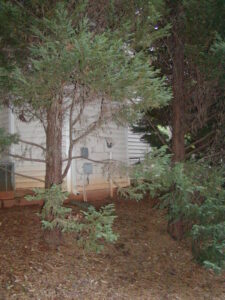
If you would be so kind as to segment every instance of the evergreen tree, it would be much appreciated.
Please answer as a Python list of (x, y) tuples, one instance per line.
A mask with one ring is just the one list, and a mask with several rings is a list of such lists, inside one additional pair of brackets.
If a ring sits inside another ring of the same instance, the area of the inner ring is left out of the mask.
[[(105, 30), (103, 33), (92, 27), (85, 15), (86, 6), (85, 2), (81, 1), (68, 13), (68, 5), (58, 3), (45, 17), (32, 19), (32, 25), (29, 35), (30, 43), (26, 44), (26, 59), (22, 65), (20, 60), (9, 77), (10, 91), (8, 95), (8, 101), (23, 122), (38, 119), (44, 127), (46, 134), (46, 152), (43, 160), (46, 164), (46, 188), (54, 184), (60, 184), (68, 172), (72, 159), (72, 150), (77, 141), (97, 128), (105, 121), (104, 106), (107, 102), (118, 102), (117, 108), (111, 113), (118, 118), (123, 107), (123, 115), (132, 116), (138, 111), (152, 107), (158, 107), (166, 104), (170, 98), (170, 94), (165, 87), (164, 80), (158, 77), (158, 72), (149, 66), (148, 58), (142, 50), (136, 54), (126, 40), (122, 38), (123, 34), (117, 30)], [(83, 132), (76, 131), (74, 137), (74, 130), (83, 113), (84, 107), (91, 102), (93, 98), (100, 99), (100, 113), (93, 122), (89, 124)], [(69, 114), (69, 134), (70, 144), (65, 169), (62, 171), (62, 130), (65, 119)], [(74, 116), (75, 109), (79, 108), (78, 116)], [(135, 99), (142, 99), (138, 103)]]
[[(224, 23), (225, 7), (223, 1), (187, 1), (179, 0), (177, 1), (164, 1), (164, 8), (160, 10), (161, 14), (155, 27), (156, 31), (170, 24), (170, 34), (157, 39), (152, 44), (150, 40), (148, 46), (139, 44), (139, 49), (143, 49), (152, 55), (153, 59), (152, 63), (156, 68), (161, 70), (161, 76), (166, 76), (168, 85), (172, 86), (173, 96), (171, 105), (162, 108), (150, 109), (148, 113), (144, 113), (138, 125), (133, 130), (145, 133), (145, 137), (151, 145), (159, 147), (163, 145), (168, 145), (167, 152), (173, 153), (173, 161), (178, 162), (190, 158), (194, 153), (196, 157), (218, 158), (217, 163), (223, 162), (224, 158), (224, 73)], [(171, 218), (168, 228), (171, 235), (179, 239), (183, 237), (185, 217), (183, 210), (184, 195), (179, 194), (179, 188), (175, 182), (169, 189), (171, 196), (175, 201), (169, 204), (172, 208), (177, 202), (178, 215)], [(172, 194), (178, 195), (177, 200)], [(141, 183), (140, 188), (144, 186)]]
[[(174, 155), (174, 160), (177, 161), (188, 158), (193, 154), (198, 156), (212, 154), (218, 152), (220, 158), (223, 157), (224, 152), (220, 149), (223, 142), (224, 114), (224, 77), (223, 73), (224, 61), (223, 43), (224, 37), (224, 25), (225, 7), (223, 1), (213, 1), (207, 0), (199, 2), (200, 1), (181, 1), (165, 2), (167, 9), (162, 11), (163, 15), (157, 27), (160, 28), (169, 23), (171, 27), (170, 34), (160, 40), (158, 39), (152, 47), (151, 51), (155, 58), (153, 63), (156, 67), (161, 69), (161, 74), (167, 77), (168, 85), (173, 86), (173, 100), (169, 107), (151, 110), (143, 116), (138, 125), (134, 130), (145, 133), (145, 138), (154, 146), (160, 146), (166, 143)], [(172, 141), (170, 138), (170, 131), (172, 134)]]

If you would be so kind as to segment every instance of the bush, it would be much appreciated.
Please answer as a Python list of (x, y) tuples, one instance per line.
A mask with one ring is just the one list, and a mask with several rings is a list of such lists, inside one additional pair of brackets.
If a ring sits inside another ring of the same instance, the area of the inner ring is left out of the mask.
[(152, 198), (157, 197), (161, 194), (168, 191), (172, 184), (172, 177), (168, 176), (168, 172), (172, 173), (171, 172), (170, 162), (171, 160), (171, 154), (166, 154), (167, 149), (165, 146), (159, 149), (153, 149), (150, 155), (145, 155), (145, 160), (141, 163), (137, 165), (132, 166), (129, 171), (132, 184), (131, 187), (119, 189), (118, 191), (121, 196), (128, 199), (134, 199), (138, 201), (144, 198), (145, 194), (149, 193)]
[(76, 232), (79, 236), (79, 245), (82, 245), (85, 249), (99, 252), (104, 249), (103, 241), (110, 242), (116, 241), (118, 236), (112, 230), (113, 223), (116, 217), (114, 205), (110, 204), (102, 208), (99, 212), (92, 206), (88, 207), (88, 211), (81, 211), (81, 214), (73, 216), (71, 208), (65, 207), (63, 206), (64, 200), (68, 197), (68, 193), (62, 191), (60, 185), (54, 185), (49, 189), (34, 189), (35, 195), (26, 197), (27, 200), (44, 200), (44, 204), (41, 213), (39, 214), (42, 224), (44, 230), (59, 230), (62, 232)]
[(197, 161), (191, 160), (184, 163), (177, 163), (172, 167), (170, 155), (166, 154), (166, 149), (164, 146), (162, 149), (154, 150), (151, 155), (146, 157), (145, 161), (131, 170), (131, 175), (134, 179), (135, 185), (121, 192), (127, 197), (139, 200), (148, 192), (152, 198), (158, 196), (162, 207), (167, 209), (169, 222), (174, 223), (181, 220), (187, 224), (187, 234), (190, 234), (193, 242), (193, 253), (197, 260), (206, 266), (218, 271), (225, 269), (225, 191), (224, 187), (225, 179), (224, 175), (225, 171), (224, 167), (220, 166), (215, 167), (202, 160)]

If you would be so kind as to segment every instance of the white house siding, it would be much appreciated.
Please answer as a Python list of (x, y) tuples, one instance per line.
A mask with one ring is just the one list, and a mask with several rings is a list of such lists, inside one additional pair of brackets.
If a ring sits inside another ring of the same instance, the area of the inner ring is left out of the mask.
[[(42, 126), (39, 122), (30, 122), (28, 123), (22, 122), (14, 116), (12, 116), (14, 123), (14, 132), (19, 134), (19, 136), (22, 140), (31, 142), (39, 144), (45, 146), (45, 135), (44, 130)], [(38, 179), (44, 180), (45, 176), (45, 165), (44, 163), (28, 161), (24, 161), (20, 159), (14, 159), (15, 163), (15, 172), (20, 173), (24, 175), (34, 177)], [(44, 157), (41, 149), (24, 143), (20, 143), (17, 145), (13, 145), (11, 148), (11, 153), (18, 155), (25, 156), (31, 158), (44, 159)], [(44, 185), (43, 183), (36, 180), (31, 179), (16, 175), (15, 180), (16, 188), (26, 188), (43, 187)]]
[[(0, 128), (6, 129), (5, 130), (6, 132), (10, 132), (10, 122), (9, 109), (5, 107), (2, 107), (1, 105), (0, 110)], [(1, 161), (8, 161), (9, 159), (8, 157), (3, 154), (0, 158)]]
[(149, 152), (150, 150), (150, 146), (145, 142), (141, 140), (142, 135), (138, 133), (134, 133), (130, 130), (132, 129), (128, 129), (128, 155), (130, 164), (136, 163), (144, 159), (145, 154)]
[[(86, 137), (81, 140), (75, 145), (73, 155), (76, 156), (80, 156), (81, 152), (81, 147), (88, 147), (89, 151), (89, 158), (99, 161), (109, 159), (109, 153), (111, 150), (113, 160), (124, 163), (128, 161), (127, 148), (127, 129), (118, 126), (112, 122), (107, 122), (102, 125), (103, 129), (98, 129)], [(23, 140), (39, 144), (45, 146), (45, 134), (42, 125), (38, 122), (25, 123), (18, 120), (15, 116), (11, 115), (11, 123), (13, 123), (13, 128), (12, 133), (18, 133)], [(72, 165), (64, 182), (64, 186), (69, 192), (82, 191), (84, 181), (87, 183), (87, 177), (84, 178), (83, 169), (84, 162), (89, 162), (88, 160), (78, 159), (73, 161)], [(15, 165), (15, 172), (20, 173), (27, 176), (31, 176), (39, 179), (44, 180), (45, 176), (45, 164), (39, 162), (23, 161), (18, 159), (14, 159)], [(93, 163), (93, 173), (89, 177), (89, 182), (86, 186), (86, 190), (92, 190), (109, 188), (109, 172), (103, 168), (103, 164)], [(45, 159), (41, 149), (22, 143), (18, 145), (13, 145), (11, 148), (11, 153), (37, 159)], [(95, 120), (97, 114), (99, 110), (99, 103), (93, 103), (86, 109), (85, 115), (82, 119), (82, 122), (77, 125), (78, 132)], [(16, 188), (26, 188), (43, 187), (44, 183), (17, 175), (15, 177)], [(116, 172), (113, 172), (113, 181), (120, 185), (126, 185), (129, 183), (127, 176), (118, 169)], [(63, 158), (67, 157), (69, 142), (68, 131), (68, 122), (65, 122), (66, 124), (63, 130)], [(106, 138), (112, 140), (113, 146), (111, 149), (107, 148), (106, 142)], [(65, 162), (63, 166), (65, 168)]]
[[(128, 178), (121, 165), (136, 162), (143, 158), (145, 153), (150, 150), (148, 144), (141, 141), (141, 135), (134, 133), (129, 129), (117, 126), (114, 122), (110, 121), (103, 123), (102, 129), (98, 129), (81, 140), (74, 146), (73, 156), (81, 156), (81, 147), (87, 147), (89, 151), (89, 158), (98, 161), (103, 161), (109, 159), (111, 151), (112, 160), (117, 162), (117, 167), (109, 171), (104, 164), (92, 162), (84, 159), (78, 159), (73, 161), (70, 169), (64, 183), (65, 188), (70, 192), (82, 191), (84, 182), (87, 190), (109, 189), (110, 185), (110, 181), (114, 185), (125, 186), (129, 184)], [(17, 119), (8, 109), (4, 108), (0, 113), (0, 126), (12, 133), (18, 133), (23, 140), (36, 143), (45, 146), (45, 134), (42, 125), (38, 122), (24, 123)], [(44, 180), (45, 176), (45, 164), (42, 163), (13, 159), (15, 163), (15, 171), (24, 175), (31, 176), (39, 179)], [(39, 148), (20, 143), (11, 147), (11, 153), (19, 155), (25, 155), (28, 157), (43, 159), (44, 155)], [(95, 120), (97, 114), (100, 108), (99, 103), (101, 102), (95, 101), (86, 108), (85, 115), (82, 119), (82, 122), (77, 125), (78, 132)], [(17, 175), (15, 176), (16, 188), (26, 188), (43, 187), (44, 183)], [(63, 157), (67, 157), (67, 153), (69, 144), (68, 135), (68, 121), (63, 129)], [(88, 176), (89, 182), (87, 182), (87, 177), (83, 171), (83, 164), (88, 162), (91, 163), (93, 168), (93, 174)], [(112, 148), (108, 148), (106, 140), (113, 142)]]
[[(113, 167), (109, 170), (105, 164), (99, 163), (94, 162), (83, 159), (76, 160), (73, 162), (72, 181), (72, 187), (78, 191), (82, 191), (84, 183), (86, 189), (89, 190), (108, 189), (110, 186), (110, 177), (114, 187), (118, 186), (125, 186), (129, 183), (127, 175), (123, 171), (120, 165), (127, 163), (127, 132), (126, 128), (118, 127), (115, 124), (111, 123), (106, 126), (103, 130), (99, 130), (94, 134), (90, 135), (79, 142), (74, 149), (74, 156), (79, 156), (81, 152), (81, 147), (87, 147), (89, 152), (89, 158), (93, 160), (102, 162), (110, 158), (110, 151), (113, 162), (115, 162), (117, 166), (116, 169)], [(93, 173), (88, 176), (84, 174), (83, 168), (83, 164), (88, 162), (92, 164)], [(112, 141), (113, 145), (112, 148), (108, 148), (106, 141), (107, 139)]]
[[(46, 138), (44, 130), (42, 125), (39, 121), (26, 123), (19, 120), (13, 115), (14, 123), (14, 132), (18, 133), (20, 138), (25, 141), (33, 142), (34, 143), (39, 144), (45, 147), (46, 143)], [(15, 163), (15, 172), (26, 176), (30, 176), (41, 180), (45, 180), (45, 163), (36, 162), (30, 161), (26, 161), (19, 159), (14, 159)], [(11, 148), (11, 153), (37, 159), (45, 159), (44, 153), (40, 148), (23, 143), (19, 143), (18, 145), (13, 145)], [(15, 178), (16, 188), (25, 188), (44, 187), (44, 183), (40, 181), (35, 180), (18, 175), (16, 175)], [(67, 139), (68, 135), (66, 126), (63, 131), (63, 146), (62, 144), (63, 152), (63, 157), (66, 157), (67, 147)], [(66, 182), (64, 182), (65, 188), (66, 186)]]
[[(127, 145), (127, 128), (119, 127), (113, 122), (109, 120), (102, 125), (101, 129), (97, 129), (89, 135), (80, 140), (74, 147), (73, 156), (80, 156), (82, 147), (88, 148), (89, 158), (96, 161), (100, 161), (109, 160), (111, 151), (113, 161), (117, 161), (117, 165), (128, 162)], [(86, 190), (108, 189), (110, 184), (110, 175), (113, 182), (120, 186), (124, 186), (129, 183), (127, 175), (121, 172), (119, 166), (116, 171), (109, 171), (105, 164), (90, 161), (83, 159), (73, 161), (71, 173), (71, 191), (81, 191), (85, 183)], [(86, 108), (82, 122), (78, 125), (77, 129), (82, 129), (82, 127), (86, 128), (87, 125), (96, 120), (96, 116), (98, 116), (100, 105), (100, 101), (95, 101)], [(83, 167), (84, 163), (92, 163), (93, 173), (88, 176), (84, 174)], [(106, 140), (112, 142), (112, 148), (108, 148)]]

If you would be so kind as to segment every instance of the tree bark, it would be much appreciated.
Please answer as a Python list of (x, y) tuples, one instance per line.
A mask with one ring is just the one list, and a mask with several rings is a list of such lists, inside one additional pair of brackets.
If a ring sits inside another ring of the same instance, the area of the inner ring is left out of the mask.
[(62, 111), (62, 99), (58, 99), (53, 101), (49, 107), (47, 111), (47, 118), (46, 141), (46, 167), (45, 184), (45, 188), (50, 188), (54, 184), (62, 184), (62, 128), (63, 124)]
[[(173, 53), (173, 74), (172, 72), (173, 80), (173, 89), (172, 112), (172, 151), (173, 155), (172, 157), (173, 163), (180, 162), (185, 159), (185, 140), (184, 138), (185, 134), (184, 130), (185, 114), (184, 104), (185, 99), (184, 94), (184, 45), (182, 41), (179, 37), (179, 31), (182, 28), (175, 28), (173, 35), (172, 49), (171, 53)], [(181, 240), (183, 237), (185, 232), (185, 228), (183, 219), (182, 214), (179, 220), (176, 221), (172, 220), (168, 224), (167, 230), (172, 237), (177, 240)]]
[(184, 46), (182, 42), (179, 38), (175, 32), (174, 37), (174, 41), (173, 45), (174, 49), (173, 66), (173, 89), (172, 112), (172, 143), (173, 161), (176, 162), (184, 161), (185, 157), (184, 122), (185, 122), (184, 99)]

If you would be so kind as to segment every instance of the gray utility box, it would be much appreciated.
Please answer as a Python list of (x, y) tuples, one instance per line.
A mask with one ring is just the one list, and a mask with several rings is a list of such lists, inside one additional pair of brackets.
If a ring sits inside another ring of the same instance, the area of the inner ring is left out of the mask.
[(88, 148), (86, 147), (82, 147), (81, 150), (81, 157), (84, 158), (88, 158), (89, 154)]
[(13, 191), (15, 187), (14, 172), (14, 163), (10, 162), (0, 162), (0, 192), (2, 192)]
[(93, 173), (93, 167), (92, 163), (84, 163), (83, 166), (83, 171), (85, 175), (89, 175)]

